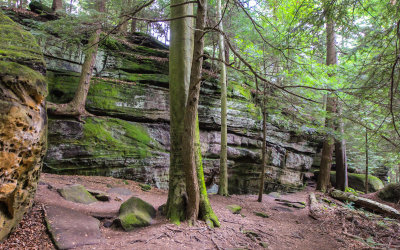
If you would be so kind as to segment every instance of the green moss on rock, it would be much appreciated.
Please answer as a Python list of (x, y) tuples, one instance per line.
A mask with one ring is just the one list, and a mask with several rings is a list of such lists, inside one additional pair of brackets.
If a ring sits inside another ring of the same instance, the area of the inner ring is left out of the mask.
[(37, 64), (44, 65), (43, 56), (39, 47), (34, 38), (29, 32), (22, 29), (17, 26), (10, 18), (6, 16), (0, 11), (0, 60), (18, 62), (25, 65), (32, 65)]
[(87, 191), (85, 187), (79, 184), (68, 186), (56, 190), (61, 194), (61, 196), (65, 198), (66, 200), (78, 203), (87, 204), (89, 204), (97, 201), (97, 199)]
[(400, 183), (391, 183), (386, 186), (378, 193), (378, 197), (386, 201), (397, 203), (400, 201)]
[[(365, 191), (365, 174), (362, 174), (348, 173), (348, 185), (349, 187), (359, 191)], [(378, 178), (374, 176), (370, 175), (368, 177), (368, 186), (369, 192), (375, 192), (383, 188), (384, 186), (382, 181)], [(331, 182), (335, 187), (336, 183), (336, 173), (335, 171), (331, 171), (330, 180)]]
[(121, 206), (119, 212), (118, 220), (119, 220), (122, 227), (125, 231), (130, 231), (138, 227), (142, 227), (150, 225), (151, 221), (156, 215), (156, 211), (154, 207), (148, 203), (136, 197), (132, 197), (124, 202)]
[(238, 214), (240, 213), (242, 208), (241, 206), (232, 204), (233, 205), (228, 205), (227, 208), (229, 210), (234, 214)]

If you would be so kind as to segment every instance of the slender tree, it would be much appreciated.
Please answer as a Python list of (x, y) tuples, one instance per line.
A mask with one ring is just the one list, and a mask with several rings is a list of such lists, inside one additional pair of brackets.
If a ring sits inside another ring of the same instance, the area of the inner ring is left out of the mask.
[(337, 112), (339, 121), (338, 122), (337, 131), (340, 133), (341, 137), (340, 139), (335, 139), (335, 148), (336, 170), (336, 184), (337, 188), (343, 191), (345, 191), (346, 187), (348, 186), (347, 163), (346, 146), (346, 142), (344, 138), (343, 139), (344, 131), (344, 125), (341, 117), (342, 115), (342, 108), (340, 104), (338, 104), (337, 107)]
[[(62, 0), (53, 0), (52, 5), (52, 10), (55, 12), (61, 10), (62, 10), (63, 6), (62, 4)], [(104, 10), (103, 11), (104, 13)]]
[(262, 105), (261, 110), (262, 108), (262, 114), (263, 122), (262, 120), (263, 128), (263, 133), (262, 152), (262, 166), (259, 179), (260, 179), (259, 188), (258, 198), (258, 202), (262, 202), (263, 193), (265, 184), (265, 179), (266, 159), (266, 129), (267, 131), (266, 122), (266, 83), (264, 82), (263, 90)]
[[(89, 116), (90, 114), (86, 111), (85, 106), (87, 96), (90, 86), (90, 82), (92, 77), (94, 65), (96, 60), (97, 53), (99, 40), (102, 29), (101, 22), (96, 24), (97, 27), (95, 32), (90, 36), (87, 49), (85, 55), (84, 63), (83, 63), (80, 77), (78, 87), (76, 91), (73, 99), (71, 102), (64, 104), (58, 104), (48, 103), (47, 107), (50, 114), (57, 115), (62, 115), (75, 116), (79, 119), (83, 116)], [(98, 12), (105, 12), (105, 0), (97, 0), (97, 8)]]
[[(322, 150), (320, 172), (318, 177), (317, 186), (317, 190), (326, 191), (330, 181), (330, 172), (331, 168), (333, 151), (334, 147), (334, 138), (331, 132), (329, 131), (325, 137)], [(326, 11), (326, 17), (327, 21), (326, 23), (327, 45), (327, 50), (326, 65), (333, 65), (337, 64), (337, 56), (335, 44), (335, 39), (334, 22), (331, 14), (327, 6)], [(329, 130), (333, 130), (334, 128), (333, 115), (336, 111), (336, 98), (328, 95), (326, 105), (327, 117), (325, 120), (325, 127)]]
[[(226, 64), (225, 66), (226, 59), (226, 55), (224, 45), (224, 38), (222, 33), (218, 33), (219, 55), (220, 63), (220, 74), (221, 96), (221, 137), (220, 168), (220, 178), (218, 194), (220, 195), (227, 196), (228, 194), (228, 181), (227, 158), (227, 81)], [(219, 30), (223, 31), (222, 17), (221, 10), (221, 0), (217, 0), (217, 20), (219, 23)]]
[(368, 192), (368, 188), (369, 182), (368, 183), (369, 171), (369, 162), (368, 149), (369, 151), (368, 142), (368, 131), (369, 130), (365, 129), (365, 191), (366, 195)]

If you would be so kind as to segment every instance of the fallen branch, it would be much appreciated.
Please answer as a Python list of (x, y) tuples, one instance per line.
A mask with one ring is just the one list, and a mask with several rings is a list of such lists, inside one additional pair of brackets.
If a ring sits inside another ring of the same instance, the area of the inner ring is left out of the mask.
[(355, 205), (366, 208), (373, 211), (393, 218), (400, 219), (400, 212), (397, 210), (389, 206), (369, 199), (361, 197), (356, 196), (350, 193), (343, 192), (338, 190), (333, 190), (330, 194), (333, 198), (344, 201), (353, 202)]

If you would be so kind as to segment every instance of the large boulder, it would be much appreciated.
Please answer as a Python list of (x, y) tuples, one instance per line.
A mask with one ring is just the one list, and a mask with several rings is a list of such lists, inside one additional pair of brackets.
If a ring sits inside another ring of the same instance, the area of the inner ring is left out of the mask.
[(154, 207), (148, 203), (136, 197), (132, 197), (124, 202), (121, 206), (119, 211), (119, 215), (118, 219), (122, 227), (125, 231), (129, 231), (134, 229), (134, 228), (147, 226), (150, 225), (151, 221), (156, 215), (156, 211)]
[(9, 233), (19, 222), (32, 203), (32, 199), (35, 193), (46, 147), (46, 132), (47, 120), (44, 100), (47, 94), (47, 88), (44, 76), (45, 66), (41, 51), (32, 35), (21, 28), (0, 11), (0, 121), (0, 240), (6, 237)]
[[(348, 185), (349, 187), (359, 191), (365, 191), (365, 174), (362, 174), (348, 173)], [(378, 178), (374, 176), (370, 175), (368, 177), (368, 191), (371, 192), (375, 192), (383, 188), (384, 186), (383, 182)], [(333, 186), (337, 185), (336, 184), (336, 173), (335, 171), (331, 171), (330, 179)]]
[(97, 201), (97, 200), (92, 194), (88, 192), (84, 186), (79, 184), (74, 184), (76, 185), (69, 185), (61, 188), (57, 190), (61, 196), (65, 198), (65, 199), (73, 202), (85, 204), (89, 204)]
[(396, 202), (396, 203), (400, 201), (400, 183), (391, 183), (386, 186), (378, 193), (378, 197), (386, 201), (392, 202)]

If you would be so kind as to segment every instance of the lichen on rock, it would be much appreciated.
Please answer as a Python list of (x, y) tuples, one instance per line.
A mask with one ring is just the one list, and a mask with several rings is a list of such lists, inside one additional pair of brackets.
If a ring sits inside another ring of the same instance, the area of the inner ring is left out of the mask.
[(47, 120), (44, 100), (47, 94), (47, 87), (45, 79), (42, 74), (45, 73), (45, 65), (40, 49), (32, 35), (17, 25), (0, 11), (0, 111), (0, 233), (0, 240), (6, 237), (22, 218), (24, 214), (31, 205), (36, 188), (46, 147), (46, 132)]

